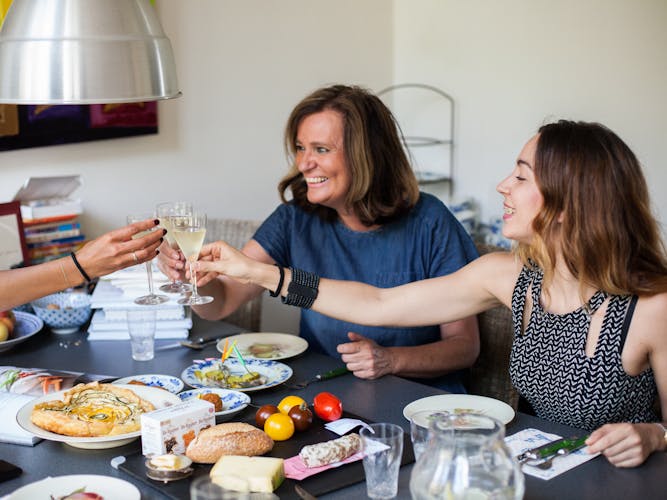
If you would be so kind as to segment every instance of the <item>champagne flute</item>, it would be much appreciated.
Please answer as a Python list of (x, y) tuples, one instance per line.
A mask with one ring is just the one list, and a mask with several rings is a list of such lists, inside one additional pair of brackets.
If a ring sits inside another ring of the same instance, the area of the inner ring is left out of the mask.
[(206, 214), (199, 212), (192, 212), (191, 216), (181, 216), (172, 218), (173, 231), (174, 237), (186, 259), (188, 263), (192, 282), (192, 294), (188, 297), (178, 300), (178, 304), (189, 305), (200, 305), (209, 303), (213, 301), (213, 297), (207, 296), (199, 296), (197, 290), (197, 279), (194, 264), (198, 259), (205, 236), (206, 230)]
[[(139, 297), (134, 300), (135, 304), (146, 305), (157, 305), (166, 302), (170, 299), (164, 295), (159, 295), (154, 293), (152, 269), (152, 260), (150, 260), (145, 263), (147, 272), (148, 280), (149, 294), (144, 296)], [(139, 214), (135, 215), (127, 215), (127, 223), (130, 224), (136, 222), (145, 220), (150, 218), (154, 218), (154, 214)], [(145, 231), (143, 231), (132, 236), (133, 240), (139, 238), (152, 231), (157, 230), (156, 228)]]
[[(187, 216), (192, 214), (192, 205), (190, 202), (178, 201), (160, 203), (156, 207), (156, 214), (160, 222), (161, 227), (167, 230), (165, 237), (169, 245), (173, 247), (177, 244), (173, 234), (173, 228), (172, 219), (181, 216)], [(169, 293), (183, 293), (191, 290), (191, 285), (183, 283), (179, 280), (173, 280), (172, 282), (161, 286), (159, 290)]]

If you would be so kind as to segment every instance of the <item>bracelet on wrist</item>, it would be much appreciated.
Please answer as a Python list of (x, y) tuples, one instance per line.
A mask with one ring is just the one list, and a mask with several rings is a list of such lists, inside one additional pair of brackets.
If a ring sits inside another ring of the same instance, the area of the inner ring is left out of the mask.
[(279, 281), (276, 290), (274, 291), (269, 290), (269, 293), (271, 297), (275, 297), (279, 296), (283, 286), (285, 276), (285, 272), (283, 267), (277, 264), (274, 264), (278, 267), (280, 276), (279, 277)]
[(81, 275), (84, 279), (87, 284), (91, 281), (92, 281), (88, 274), (86, 272), (78, 261), (74, 252), (71, 252), (70, 255), (74, 263)]
[(306, 309), (311, 307), (318, 295), (319, 276), (313, 273), (290, 267), (292, 278), (288, 288), (287, 296), (282, 297), (282, 303)]

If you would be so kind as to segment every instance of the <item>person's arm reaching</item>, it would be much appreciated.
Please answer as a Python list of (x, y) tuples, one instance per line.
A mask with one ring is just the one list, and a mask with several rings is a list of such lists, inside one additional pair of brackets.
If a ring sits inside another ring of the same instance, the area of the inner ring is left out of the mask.
[[(451, 322), (471, 316), (501, 303), (509, 306), (513, 285), (521, 267), (511, 255), (491, 254), (474, 261), (455, 273), (391, 288), (383, 289), (356, 282), (321, 279), (317, 297), (312, 307), (317, 312), (353, 323), (375, 326), (424, 326)], [(199, 271), (223, 274), (242, 283), (251, 283), (272, 290), (276, 288), (280, 278), (280, 270), (276, 266), (255, 261), (223, 242), (217, 242), (212, 250), (213, 261), (201, 261), (196, 264)], [(280, 295), (286, 296), (292, 277), (291, 269), (285, 269), (285, 279)]]
[[(158, 222), (152, 219), (135, 223), (107, 233), (88, 243), (76, 252), (76, 259), (84, 271), (91, 279), (108, 274), (119, 269), (145, 262), (155, 257), (158, 248), (161, 243), (164, 232), (160, 230), (150, 232), (140, 238), (132, 239), (132, 235), (154, 228)], [(74, 259), (69, 256), (63, 258), (24, 268), (0, 271), (0, 310), (6, 310), (55, 292), (82, 284), (85, 280), (75, 263)]]

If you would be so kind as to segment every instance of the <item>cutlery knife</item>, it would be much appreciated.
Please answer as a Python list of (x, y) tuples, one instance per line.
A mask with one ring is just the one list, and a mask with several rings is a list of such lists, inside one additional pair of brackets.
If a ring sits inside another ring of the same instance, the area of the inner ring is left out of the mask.
[(536, 460), (543, 459), (555, 454), (561, 450), (572, 451), (580, 447), (582, 447), (589, 435), (587, 435), (580, 437), (572, 437), (559, 439), (538, 447), (530, 449), (517, 456), (517, 461)]

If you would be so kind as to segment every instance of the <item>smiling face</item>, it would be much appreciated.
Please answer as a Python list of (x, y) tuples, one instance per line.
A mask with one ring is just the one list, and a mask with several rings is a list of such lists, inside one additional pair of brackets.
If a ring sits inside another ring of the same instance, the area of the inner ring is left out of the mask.
[(532, 225), (533, 221), (542, 208), (544, 200), (536, 181), (534, 168), (538, 134), (527, 142), (519, 155), (514, 169), (511, 174), (499, 184), (496, 189), (504, 198), (504, 213), (503, 218), (504, 222), (502, 232), (505, 237), (519, 242), (530, 243), (534, 233)]
[(295, 162), (299, 170), (303, 175), (308, 187), (307, 194), (308, 201), (313, 204), (319, 204), (334, 209), (340, 214), (347, 212), (345, 199), (351, 184), (351, 175), (345, 158), (344, 143), (343, 116), (338, 112), (330, 109), (306, 116), (300, 123), (297, 129)]

